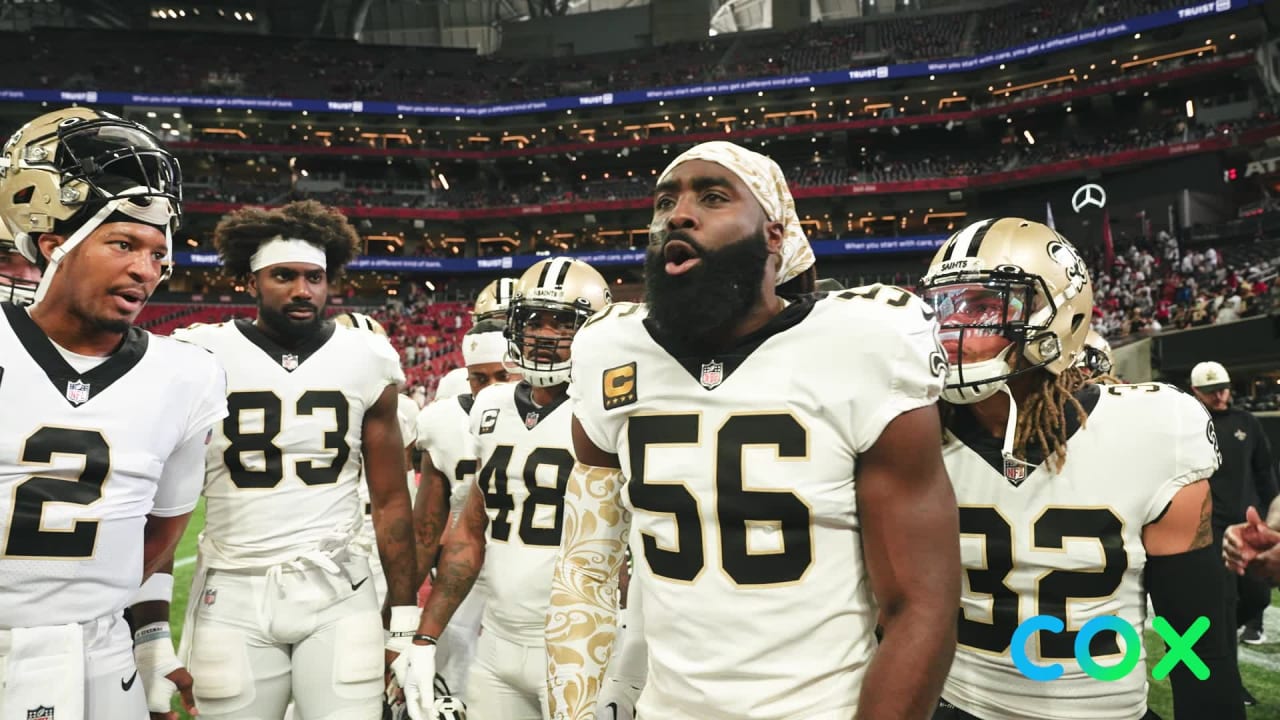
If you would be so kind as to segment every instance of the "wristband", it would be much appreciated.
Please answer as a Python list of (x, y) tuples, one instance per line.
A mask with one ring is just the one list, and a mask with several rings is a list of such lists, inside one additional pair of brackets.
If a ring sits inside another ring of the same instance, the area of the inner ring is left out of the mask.
[(171, 602), (174, 583), (174, 578), (172, 574), (158, 572), (151, 575), (141, 586), (135, 594), (131, 604), (154, 601)]
[(391, 637), (410, 637), (416, 630), (419, 622), (421, 611), (415, 604), (406, 606), (392, 606), (391, 611), (390, 622), (388, 627)]
[(171, 637), (171, 629), (168, 622), (155, 622), (138, 629), (133, 636), (135, 646), (161, 639), (167, 639)]
[(424, 643), (432, 645), (438, 644), (438, 638), (428, 634), (418, 633), (413, 634), (413, 643)]

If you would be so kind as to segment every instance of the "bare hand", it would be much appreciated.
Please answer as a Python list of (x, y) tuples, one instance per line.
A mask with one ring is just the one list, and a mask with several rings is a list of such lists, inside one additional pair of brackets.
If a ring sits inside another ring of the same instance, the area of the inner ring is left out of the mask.
[(1280, 534), (1266, 525), (1262, 520), (1255, 508), (1251, 507), (1247, 510), (1245, 522), (1230, 526), (1224, 534), (1223, 551), (1224, 561), (1227, 567), (1238, 575), (1243, 575), (1247, 567), (1260, 555), (1270, 550), (1280, 543)]

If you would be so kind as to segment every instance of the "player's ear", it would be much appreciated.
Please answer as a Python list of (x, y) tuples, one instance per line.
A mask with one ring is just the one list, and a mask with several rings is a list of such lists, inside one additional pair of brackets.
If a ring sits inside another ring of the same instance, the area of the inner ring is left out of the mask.
[(779, 221), (771, 221), (766, 223), (764, 229), (767, 248), (769, 253), (776, 255), (780, 253), (783, 242), (784, 232), (784, 224)]
[(259, 297), (257, 277), (257, 272), (250, 272), (246, 277), (246, 291), (255, 299)]
[(66, 240), (66, 236), (50, 233), (43, 233), (37, 238), (36, 242), (40, 253), (46, 262), (50, 260), (52, 253), (55, 249), (63, 244)]

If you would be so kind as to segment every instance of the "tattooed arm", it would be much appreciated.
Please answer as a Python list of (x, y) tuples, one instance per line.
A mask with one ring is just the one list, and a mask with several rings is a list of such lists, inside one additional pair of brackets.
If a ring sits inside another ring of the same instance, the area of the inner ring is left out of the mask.
[(411, 503), (405, 479), (404, 452), (398, 416), (397, 388), (389, 384), (378, 399), (365, 413), (362, 425), (362, 449), (378, 550), (387, 582), (387, 602), (389, 606), (416, 606), (416, 587), (412, 584), (417, 573)]
[(450, 483), (443, 473), (435, 467), (429, 452), (423, 450), (421, 464), (421, 477), (414, 507), (415, 533), (417, 541), (417, 572), (415, 576), (415, 587), (420, 587), (434, 563), (449, 512)]
[(1212, 503), (1207, 478), (1192, 482), (1179, 489), (1160, 518), (1143, 529), (1143, 542), (1148, 556), (1144, 580), (1159, 622), (1166, 622), (1178, 635), (1191, 638), (1202, 632), (1192, 649), (1210, 671), (1206, 678), (1199, 678), (1183, 663), (1175, 665), (1169, 675), (1174, 697), (1175, 717), (1207, 717), (1241, 720), (1245, 717), (1239, 691), (1241, 686), (1234, 640), (1234, 627), (1224, 628), (1229, 616), (1226, 601), (1228, 575), (1222, 568), (1212, 531)]
[(617, 580), (623, 562), (629, 518), (621, 504), (619, 495), (624, 481), (617, 457), (603, 452), (592, 443), (575, 417), (572, 425), (577, 462), (566, 487), (562, 541), (553, 576), (546, 626), (548, 701), (552, 720), (593, 720), (598, 696), (616, 633)]
[(438, 638), (478, 577), (484, 560), (488, 518), (485, 510), (483, 493), (470, 491), (461, 512), (453, 514), (441, 540), (441, 549), (435, 582), (419, 623), (418, 633)]

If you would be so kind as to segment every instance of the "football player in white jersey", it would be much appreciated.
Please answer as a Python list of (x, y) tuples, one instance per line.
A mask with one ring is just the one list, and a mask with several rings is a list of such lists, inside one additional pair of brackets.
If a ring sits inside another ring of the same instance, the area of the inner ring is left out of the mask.
[[(473, 306), (472, 319), (474, 325), (486, 320), (505, 321), (515, 280), (511, 278), (501, 278), (491, 282), (482, 289)], [(453, 369), (442, 377), (438, 384), (435, 399), (439, 400), (451, 398), (468, 392), (468, 368), (463, 367)]]
[[(276, 210), (244, 209), (225, 217), (215, 230), (215, 242), (227, 273), (242, 278), (258, 300), (258, 319), (188, 328), (181, 336), (223, 358), (228, 374), (230, 416), (214, 433), (204, 487), (207, 507), (181, 653), (194, 680), (195, 698), (202, 717), (217, 720), (274, 720), (282, 716), (291, 696), (301, 718), (380, 718), (384, 686), (384, 645), (393, 654), (399, 636), (407, 641), (416, 625), (413, 532), (397, 411), (397, 385), (403, 381), (398, 355), (384, 337), (324, 320), (322, 313), (330, 285), (359, 247), (359, 237), (343, 216), (315, 202), (295, 202)], [(389, 611), (381, 618), (366, 557), (352, 546), (364, 518), (357, 488), (362, 469), (369, 487), (377, 546), (387, 578)], [(391, 639), (384, 642), (383, 625), (389, 614)]]
[(606, 280), (588, 264), (567, 258), (541, 260), (526, 271), (516, 283), (508, 315), (509, 355), (518, 362), (523, 381), (492, 386), (479, 393), (469, 414), (480, 469), (475, 489), (468, 494), (465, 507), (444, 534), (436, 580), (410, 651), (406, 697), (413, 720), (429, 720), (433, 702), (431, 685), (435, 666), (435, 643), (483, 568), (490, 595), (483, 610), (482, 632), (466, 688), (473, 716), (482, 720), (540, 720), (547, 717), (545, 678), (546, 652), (543, 638), (553, 564), (562, 534), (565, 485), (574, 464), (568, 398), (571, 340), (590, 317), (607, 307), (612, 297)]
[[(506, 362), (508, 345), (504, 332), (506, 322), (488, 318), (480, 321), (463, 336), (462, 349), (471, 392), (435, 401), (422, 410), (417, 419), (417, 443), (422, 453), (420, 491), (415, 501), (415, 526), (418, 536), (417, 555), (422, 578), (434, 566), (441, 534), (450, 510), (461, 511), (478, 471), (469, 413), (476, 396), (488, 385), (518, 381), (521, 374)], [(437, 650), (436, 691), (438, 696), (454, 696), (466, 702), (466, 682), (480, 628), (481, 616), (488, 593), (484, 585), (482, 573), (455, 612), (440, 636)]]
[[(808, 271), (814, 261), (780, 168), (771, 159), (731, 143), (711, 141), (682, 154), (658, 177), (646, 270), (647, 305), (620, 303), (593, 319), (575, 338), (573, 375), (575, 467), (567, 489), (563, 540), (546, 628), (552, 718), (598, 718), (597, 695), (615, 626), (613, 585), (628, 537), (634, 552), (631, 598), (638, 598), (649, 671), (636, 708), (639, 717), (687, 720), (834, 720), (924, 717), (934, 706), (954, 648), (954, 610), (960, 574), (955, 500), (942, 466), (937, 401), (944, 369), (932, 313), (907, 291), (879, 285), (785, 303), (774, 288)], [(879, 615), (885, 630), (879, 646), (874, 633)]]
[[(1149, 595), (1156, 612), (1182, 637), (1199, 617), (1220, 619), (1226, 592), (1211, 543), (1208, 478), (1219, 464), (1217, 442), (1208, 415), (1194, 398), (1163, 384), (1087, 384), (1075, 363), (1083, 351), (1092, 309), (1093, 288), (1084, 263), (1073, 246), (1050, 227), (1017, 217), (974, 223), (952, 236), (939, 250), (921, 283), (923, 297), (937, 312), (948, 360), (944, 458), (959, 502), (964, 584), (958, 622), (958, 647), (936, 720), (1134, 720), (1150, 716), (1142, 641)], [(1212, 627), (1193, 647), (1212, 675), (1201, 681), (1183, 663), (1170, 674), (1178, 718), (1243, 718), (1238, 672), (1221, 627)], [(1099, 679), (1099, 668), (1136, 660), (1136, 669), (1124, 676)], [(1105, 616), (1117, 627), (1092, 634), (1105, 620), (1082, 632), (1087, 623)], [(1078, 639), (1092, 660), (1077, 652)]]
[(168, 563), (197, 499), (210, 428), (226, 414), (225, 375), (213, 356), (199, 348), (148, 333), (131, 325), (170, 268), (173, 233), (180, 219), (181, 184), (177, 161), (140, 125), (85, 107), (45, 113), (18, 130), (5, 145), (0, 162), (0, 220), (25, 260), (44, 274), (26, 272), (4, 284), (5, 297), (34, 305), (0, 304), (0, 616), (0, 719), (47, 717), (62, 720), (135, 720), (146, 716), (147, 704), (123, 611), (145, 578), (163, 585), (156, 571)]

